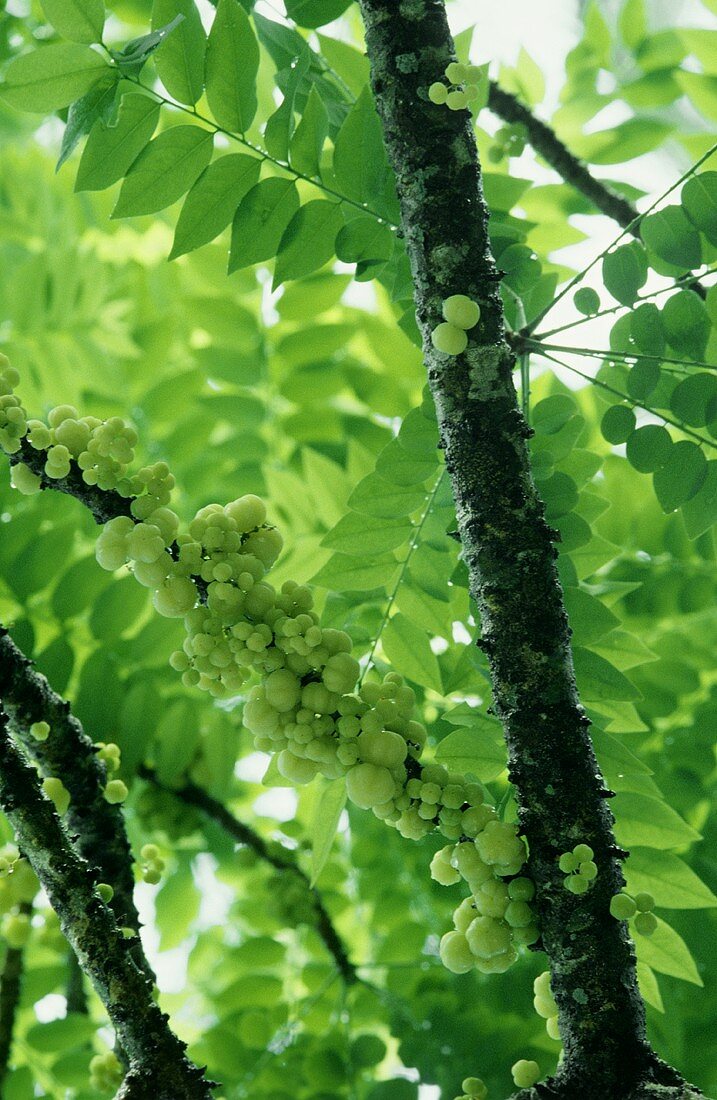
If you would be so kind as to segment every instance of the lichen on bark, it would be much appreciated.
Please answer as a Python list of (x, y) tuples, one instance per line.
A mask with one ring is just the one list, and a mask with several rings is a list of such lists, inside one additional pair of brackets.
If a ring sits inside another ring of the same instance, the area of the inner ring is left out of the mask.
[[(609, 900), (624, 882), (605, 788), (589, 737), (589, 723), (578, 700), (570, 646), (570, 633), (556, 566), (555, 532), (549, 527), (531, 475), (527, 439), (531, 433), (519, 409), (512, 376), (515, 359), (505, 339), (499, 274), (490, 250), (487, 211), (470, 115), (429, 102), (426, 90), (456, 57), (442, 0), (361, 0), (375, 99), (396, 180), (430, 387), (436, 404), (441, 441), (452, 486), (463, 553), (481, 620), (481, 646), (490, 661), (494, 711), (503, 723), (522, 830), (530, 846), (529, 869), (537, 888), (536, 904), (559, 1012), (565, 1058), (554, 1077), (523, 1096), (636, 1098), (659, 1083), (674, 1098), (686, 1087), (678, 1073), (661, 1063), (646, 1040), (644, 1008), (637, 986), (634, 951), (624, 924), (609, 916)], [(441, 319), (441, 302), (452, 294), (465, 294), (481, 305), (481, 318), (463, 355), (449, 357), (434, 350), (429, 336)], [(565, 890), (558, 866), (559, 854), (579, 841), (592, 845), (600, 873), (590, 892), (578, 898)], [(412, 53), (419, 63), (409, 72), (398, 68), (396, 57)]]

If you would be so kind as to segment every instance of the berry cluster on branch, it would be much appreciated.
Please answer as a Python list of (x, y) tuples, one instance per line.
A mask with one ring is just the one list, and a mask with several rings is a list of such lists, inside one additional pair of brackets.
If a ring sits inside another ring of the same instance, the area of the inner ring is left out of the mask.
[[(516, 947), (535, 943), (539, 934), (529, 906), (533, 882), (519, 877), (528, 853), (515, 825), (499, 821), (494, 808), (484, 803), (484, 788), (438, 765), (420, 763), (427, 730), (414, 718), (415, 694), (398, 673), (388, 672), (380, 683), (369, 679), (355, 691), (360, 670), (347, 632), (321, 627), (310, 588), (287, 580), (279, 593), (265, 578), (282, 548), (281, 534), (267, 521), (265, 504), (256, 496), (246, 495), (225, 505), (209, 504), (181, 532), (177, 514), (168, 507), (174, 480), (163, 462), (129, 475), (137, 433), (117, 416), (105, 422), (80, 416), (71, 405), (51, 409), (47, 423), (28, 419), (17, 401), (19, 430), (12, 446), (18, 451), (25, 436), (33, 449), (45, 457), (45, 477), (66, 477), (75, 463), (85, 484), (127, 498), (129, 514), (114, 516), (104, 524), (95, 548), (99, 565), (112, 572), (128, 564), (139, 583), (154, 591), (154, 606), (161, 615), (183, 618), (187, 636), (169, 660), (187, 687), (197, 687), (220, 699), (233, 698), (256, 673), (261, 681), (250, 689), (243, 717), (258, 750), (275, 755), (278, 772), (292, 784), (305, 784), (320, 774), (329, 779), (345, 778), (349, 800), (396, 828), (405, 837), (418, 840), (436, 830), (452, 843), (433, 859), (432, 874), (445, 884), (464, 878), (472, 893), (456, 910), (456, 929), (442, 938), (440, 954), (448, 968), (460, 973), (474, 967), (484, 972), (505, 971), (517, 957)], [(454, 295), (443, 303), (446, 330), (461, 337), (480, 320), (480, 306), (464, 295)], [(61, 813), (70, 799), (59, 780), (48, 776), (43, 786)], [(162, 868), (158, 853), (142, 854), (145, 881), (158, 881)], [(103, 795), (109, 803), (123, 802), (128, 790), (120, 779), (108, 779)], [(10, 366), (4, 368), (5, 388), (13, 390), (18, 378)], [(18, 476), (39, 486), (41, 479), (29, 469)], [(109, 772), (117, 765), (108, 745), (103, 747)]]

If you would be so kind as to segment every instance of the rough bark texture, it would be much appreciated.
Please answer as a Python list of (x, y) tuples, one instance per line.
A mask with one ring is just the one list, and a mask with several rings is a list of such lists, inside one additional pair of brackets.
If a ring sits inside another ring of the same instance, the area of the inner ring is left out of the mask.
[[(526, 440), (530, 433), (519, 410), (512, 379), (514, 357), (506, 343), (498, 274), (490, 250), (476, 148), (468, 113), (430, 104), (426, 90), (455, 56), (442, 0), (361, 0), (374, 91), (388, 154), (396, 175), (404, 235), (413, 272), (417, 318), (423, 334), (426, 363), (456, 505), (458, 525), (473, 594), (481, 614), (482, 646), (490, 662), (495, 710), (504, 727), (522, 829), (530, 846), (529, 870), (537, 885), (536, 905), (558, 1005), (565, 1058), (555, 1077), (531, 1095), (613, 1099), (643, 1096), (652, 1081), (682, 1089), (682, 1078), (658, 1059), (646, 1041), (643, 1008), (636, 981), (634, 952), (624, 924), (609, 916), (609, 900), (623, 885), (619, 850), (615, 846), (606, 792), (588, 734), (589, 724), (577, 697), (570, 647), (570, 634), (555, 563), (555, 532), (549, 528), (531, 477)], [(441, 320), (441, 300), (459, 292), (480, 302), (482, 315), (463, 356), (451, 357), (435, 352), (429, 334)], [(565, 890), (558, 856), (580, 840), (592, 845), (600, 873), (591, 891), (579, 898)]]
[[(0, 1097), (3, 1093), (3, 1086), (9, 1067), (14, 1031), (15, 1020), (20, 1000), (23, 970), (24, 948), (14, 948), (7, 946), (0, 979)], [(32, 910), (31, 903), (24, 903), (19, 910), (29, 916)]]
[[(55, 776), (61, 779), (70, 794), (70, 805), (64, 821), (79, 853), (92, 870), (94, 881), (109, 883), (115, 891), (111, 905), (120, 926), (139, 929), (137, 912), (133, 902), (134, 879), (132, 871), (132, 854), (126, 833), (122, 811), (119, 805), (110, 805), (103, 796), (107, 778), (105, 766), (97, 757), (94, 745), (70, 710), (69, 704), (52, 690), (45, 677), (38, 673), (6, 632), (0, 626), (0, 699), (17, 735), (28, 753), (39, 765), (44, 776)], [(39, 742), (30, 735), (30, 725), (44, 720), (51, 726), (47, 741)], [(133, 948), (135, 959), (151, 977), (152, 973), (137, 939)]]
[(25, 762), (9, 734), (7, 714), (0, 710), (0, 805), (15, 833), (19, 847), (31, 864), (58, 915), (62, 930), (104, 1004), (131, 1067), (119, 1095), (134, 1100), (211, 1100), (211, 1085), (204, 1079), (204, 1072), (186, 1059), (185, 1046), (168, 1027), (168, 1018), (153, 1000), (153, 982), (136, 965), (130, 951), (131, 941), (124, 938), (111, 911), (94, 891), (93, 873), (71, 846), (51, 803), (42, 793), (36, 773)]
[(123, 497), (117, 492), (112, 490), (103, 490), (85, 483), (80, 468), (74, 460), (70, 464), (70, 472), (66, 478), (60, 479), (49, 478), (45, 473), (46, 451), (33, 448), (25, 438), (21, 443), (20, 450), (7, 456), (11, 465), (25, 464), (41, 479), (41, 488), (54, 490), (74, 497), (84, 503), (98, 524), (102, 524), (120, 516), (131, 516), (130, 508), (132, 499)]
[(293, 853), (280, 845), (269, 843), (251, 828), (237, 818), (220, 802), (196, 785), (189, 782), (178, 788), (167, 787), (160, 783), (153, 769), (141, 765), (138, 774), (162, 790), (167, 791), (186, 804), (197, 808), (218, 825), (239, 844), (249, 847), (263, 860), (279, 872), (290, 874), (299, 880), (306, 891), (314, 914), (316, 929), (326, 948), (333, 958), (346, 984), (352, 984), (359, 981), (354, 964), (350, 960), (346, 946), (340, 937), (317, 889), (311, 885), (310, 879), (298, 864)]

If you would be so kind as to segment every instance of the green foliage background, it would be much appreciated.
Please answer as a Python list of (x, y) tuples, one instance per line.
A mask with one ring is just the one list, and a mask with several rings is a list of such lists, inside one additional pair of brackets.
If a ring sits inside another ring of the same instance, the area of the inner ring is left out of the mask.
[[(129, 416), (140, 431), (140, 461), (166, 459), (178, 479), (178, 509), (185, 522), (204, 504), (258, 492), (283, 530), (286, 548), (270, 580), (314, 581), (326, 624), (350, 630), (357, 655), (399, 669), (417, 689), (436, 758), (473, 773), (511, 808), (500, 730), (490, 715), (485, 661), (462, 629), (471, 613), (447, 479), (442, 473), (413, 313), (406, 251), (393, 230), (399, 215), (373, 112), (357, 13), (346, 1), (286, 4), (298, 24), (238, 13), (236, 0), (222, 0), (216, 17), (235, 21), (250, 63), (231, 102), (180, 57), (197, 57), (205, 42), (193, 5), (181, 0), (112, 3), (105, 41), (115, 49), (182, 13), (188, 16), (148, 60), (140, 76), (159, 108), (123, 74), (123, 107), (155, 122), (162, 145), (129, 170), (152, 130), (125, 164), (101, 119), (55, 175), (63, 128), (44, 104), (34, 116), (0, 101), (0, 346), (22, 373), (22, 401), (35, 416), (58, 402), (75, 403), (84, 414)], [(148, 761), (168, 786), (190, 777), (274, 843), (291, 846), (310, 869), (312, 838), (322, 838), (321, 788), (270, 798), (238, 706), (213, 705), (182, 686), (166, 659), (181, 641), (181, 624), (155, 616), (146, 592), (129, 575), (102, 573), (94, 558), (95, 526), (78, 502), (47, 493), (26, 500), (11, 490), (6, 468), (0, 477), (0, 618), (96, 739), (120, 743), (132, 845), (158, 842), (170, 868), (160, 888), (140, 888), (149, 942), (164, 953), (161, 974), (188, 972), (161, 999), (196, 1060), (208, 1064), (225, 1097), (412, 1100), (423, 1082), (450, 1098), (468, 1073), (483, 1076), (495, 1096), (510, 1092), (510, 1064), (534, 1056), (548, 1072), (560, 1053), (532, 1009), (532, 978), (543, 968), (539, 957), (525, 956), (510, 975), (454, 977), (437, 962), (437, 943), (457, 900), (427, 876), (434, 840), (410, 844), (367, 813), (351, 810), (318, 877), (318, 887), (365, 980), (345, 989), (316, 932), (306, 897), (208, 820), (135, 776)], [(535, 476), (562, 540), (560, 563), (573, 628), (579, 687), (594, 723), (596, 749), (614, 799), (629, 888), (654, 892), (661, 922), (655, 938), (636, 937), (651, 1036), (661, 1054), (709, 1094), (717, 1091), (713, 1036), (717, 1022), (716, 892), (714, 522), (717, 516), (716, 290), (702, 297), (672, 284), (717, 259), (717, 189), (707, 160), (701, 186), (675, 190), (642, 225), (642, 243), (620, 240), (601, 268), (612, 333), (589, 319), (529, 350)], [(717, 111), (717, 5), (705, 2), (703, 30), (652, 30), (651, 4), (627, 0), (616, 21), (589, 3), (552, 124), (570, 149), (600, 171), (660, 148), (676, 176), (713, 147)], [(559, 179), (533, 181), (531, 159), (510, 165), (485, 108), (476, 123), (509, 324), (517, 329), (541, 316), (571, 272), (558, 253), (589, 234), (590, 203)], [(101, 1005), (90, 1001), (91, 1025), (80, 1014), (43, 1023), (67, 983), (66, 952), (46, 913), (31, 938), (7, 1098), (89, 1097), (88, 1060), (106, 1044)], [(0, 13), (0, 62), (59, 40), (41, 7), (16, 1)], [(523, 49), (516, 67), (491, 74), (533, 106), (544, 97), (542, 74)], [(613, 101), (629, 107), (627, 120), (605, 131), (590, 124)], [(488, 62), (490, 47), (482, 33), (471, 58)], [(343, 21), (315, 32), (328, 10)], [(601, 70), (614, 74), (614, 90), (602, 91)], [(645, 426), (667, 422), (669, 437)], [(467, 57), (469, 32), (457, 44)]]

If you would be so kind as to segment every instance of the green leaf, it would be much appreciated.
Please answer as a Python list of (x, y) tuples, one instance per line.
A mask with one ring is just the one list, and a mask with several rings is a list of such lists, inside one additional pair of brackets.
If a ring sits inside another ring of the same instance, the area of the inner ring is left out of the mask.
[(327, 111), (316, 87), (312, 84), (302, 116), (290, 141), (289, 154), (290, 163), (299, 171), (310, 177), (318, 177), (322, 150), (329, 131), (329, 120)]
[(338, 186), (342, 194), (359, 202), (373, 205), (381, 194), (387, 177), (387, 166), (381, 126), (370, 91), (366, 87), (356, 101), (335, 139), (334, 158), (333, 164)]
[(92, 605), (102, 590), (112, 583), (109, 575), (98, 567), (94, 553), (73, 563), (62, 576), (52, 595), (52, 612), (61, 622), (73, 618)]
[(712, 244), (717, 243), (717, 172), (707, 171), (688, 179), (684, 185), (681, 194), (682, 205), (687, 216), (692, 224), (707, 237)]
[(305, 84), (311, 61), (311, 51), (304, 44), (298, 56), (292, 59), (288, 72), (284, 71), (276, 77), (283, 93), (283, 99), (279, 107), (269, 117), (265, 125), (263, 143), (272, 157), (282, 160), (288, 160), (290, 141), (294, 131), (294, 111), (296, 96)]
[(6, 69), (4, 79), (0, 87), (0, 96), (13, 107), (32, 112), (42, 113), (66, 107), (75, 100), (83, 96), (106, 74), (107, 64), (99, 53), (87, 46), (65, 43), (60, 43), (40, 48), (15, 59)]
[(215, 238), (230, 223), (241, 200), (248, 191), (257, 183), (261, 169), (261, 159), (243, 154), (230, 154), (222, 157), (207, 167), (188, 193), (177, 222), (170, 259), (195, 250)]
[(646, 892), (653, 894), (658, 908), (682, 909), (699, 909), (717, 906), (717, 897), (683, 860), (673, 853), (657, 849), (636, 847), (631, 850), (630, 858), (624, 865), (628, 891), (632, 894)]
[(648, 266), (645, 250), (639, 242), (633, 241), (618, 247), (604, 257), (602, 267), (603, 280), (606, 288), (617, 301), (624, 305), (631, 306), (634, 302), (640, 289), (646, 283)]
[(379, 475), (397, 485), (404, 486), (415, 485), (426, 481), (436, 470), (438, 466), (438, 455), (436, 451), (431, 459), (419, 458), (414, 454), (409, 453), (395, 438), (383, 450), (377, 459), (376, 468)]
[(682, 90), (689, 98), (695, 107), (703, 116), (711, 121), (717, 121), (717, 76), (679, 70), (674, 73), (674, 77)]
[(392, 583), (398, 569), (398, 564), (393, 556), (386, 555), (379, 559), (367, 560), (335, 552), (328, 562), (311, 578), (311, 582), (338, 592), (355, 591), (366, 591), (386, 587)]
[[(467, 713), (461, 712), (457, 716), (462, 727), (441, 740), (436, 749), (436, 760), (453, 770), (472, 773), (483, 782), (490, 782), (504, 772), (507, 765), (507, 752), (500, 723), (476, 710)], [(453, 716), (459, 708), (442, 715), (445, 721), (458, 724)]]
[(703, 484), (697, 493), (687, 502), (682, 506), (682, 514), (688, 536), (693, 540), (709, 529), (717, 520), (717, 461), (713, 460), (707, 462), (707, 468)]
[(152, 11), (152, 25), (154, 29), (164, 27), (179, 15), (183, 16), (182, 21), (160, 45), (155, 55), (155, 65), (160, 79), (171, 96), (181, 103), (193, 105), (201, 98), (204, 86), (204, 63), (206, 47), (206, 35), (194, 0), (154, 0)]
[(25, 1041), (37, 1050), (47, 1053), (54, 1053), (70, 1050), (74, 1050), (83, 1045), (95, 1034), (96, 1024), (86, 1015), (78, 1013), (70, 1013), (62, 1018), (32, 1025), (25, 1035)]
[(653, 481), (655, 493), (665, 513), (673, 512), (697, 493), (707, 477), (707, 461), (701, 448), (693, 442), (684, 440), (674, 444), (671, 449), (669, 462), (656, 471), (653, 476)]
[(573, 653), (576, 675), (580, 692), (585, 699), (595, 701), (604, 699), (613, 700), (632, 700), (640, 698), (641, 694), (634, 684), (609, 662), (597, 654), (581, 647), (573, 647)]
[(119, 76), (116, 71), (108, 71), (94, 87), (84, 96), (72, 103), (69, 108), (59, 157), (56, 166), (56, 172), (60, 169), (82, 139), (97, 121), (109, 122), (114, 114)]
[(619, 444), (625, 442), (636, 429), (636, 417), (632, 408), (625, 405), (614, 405), (607, 410), (602, 419), (600, 429), (605, 439), (612, 444)]
[(664, 1007), (657, 979), (651, 968), (645, 962), (637, 961), (636, 966), (636, 971), (640, 992), (645, 1002), (658, 1011), (664, 1014)]
[(662, 320), (668, 342), (679, 354), (684, 354), (698, 360), (703, 360), (710, 333), (710, 319), (703, 301), (693, 290), (683, 290), (668, 298), (662, 310)]
[(645, 0), (626, 0), (620, 13), (618, 24), (621, 36), (626, 45), (632, 49), (636, 49), (647, 35), (648, 31), (648, 25), (645, 7)]
[(104, 0), (41, 0), (43, 10), (49, 21), (62, 37), (73, 42), (91, 44), (101, 42), (105, 18)]
[(234, 216), (229, 263), (229, 272), (275, 257), (285, 229), (299, 206), (299, 197), (293, 180), (271, 178), (260, 182), (244, 196)]
[(643, 473), (654, 472), (669, 461), (674, 444), (668, 431), (664, 426), (651, 424), (640, 427), (628, 437), (626, 447), (626, 455), (629, 462), (634, 468)]
[(340, 819), (346, 803), (346, 784), (343, 778), (329, 782), (324, 782), (317, 802), (310, 829), (311, 850), (311, 886), (314, 886), (330, 855)]
[(163, 784), (171, 784), (179, 780), (186, 772), (197, 753), (201, 739), (197, 706), (193, 699), (179, 699), (170, 705), (163, 714), (156, 728), (153, 750), (154, 762), (159, 782)]
[(657, 918), (657, 928), (651, 936), (635, 935), (635, 943), (638, 959), (660, 973), (675, 977), (699, 986), (703, 984), (690, 951), (684, 941), (675, 930), (659, 918)]
[(192, 924), (199, 914), (202, 895), (196, 885), (192, 874), (190, 858), (182, 852), (177, 865), (164, 881), (155, 899), (157, 922), (161, 932), (159, 947), (162, 952), (179, 946), (187, 935)]
[(583, 589), (567, 586), (564, 591), (565, 600), (570, 626), (577, 641), (583, 644), (593, 643), (620, 625), (620, 620), (600, 600)]
[(185, 18), (181, 14), (176, 16), (167, 24), (129, 42), (119, 51), (111, 50), (111, 55), (123, 74), (133, 79), (137, 78), (147, 60), (157, 51), (160, 46), (180, 25)]
[(322, 538), (321, 543), (323, 547), (356, 556), (375, 555), (397, 548), (408, 541), (413, 530), (411, 523), (406, 519), (383, 519), (361, 515), (355, 512), (349, 512)]
[(371, 473), (358, 484), (349, 497), (348, 505), (356, 511), (364, 515), (388, 518), (411, 515), (425, 504), (427, 493), (423, 490), (393, 484), (376, 473)]
[(386, 656), (395, 669), (416, 683), (440, 693), (443, 689), (438, 661), (430, 646), (429, 636), (402, 613), (397, 613), (388, 622), (381, 637), (382, 646)]
[(660, 356), (664, 353), (665, 345), (665, 337), (661, 314), (655, 303), (643, 303), (632, 311), (630, 319), (630, 333), (638, 349), (644, 354)]
[(206, 58), (206, 97), (213, 116), (219, 125), (231, 132), (243, 134), (249, 127), (257, 110), (256, 80), (259, 63), (259, 47), (249, 18), (238, 0), (219, 0), (214, 21), (208, 38)]
[(670, 397), (670, 407), (677, 417), (685, 424), (695, 427), (702, 427), (717, 420), (717, 377), (713, 374), (704, 372), (692, 374), (677, 385)]
[(287, 226), (279, 242), (273, 285), (274, 290), (284, 282), (309, 274), (327, 263), (334, 255), (334, 244), (337, 233), (344, 223), (339, 203), (323, 200), (312, 200), (300, 207)]
[(337, 259), (347, 263), (356, 263), (364, 261), (387, 260), (391, 255), (394, 245), (394, 239), (389, 227), (372, 216), (359, 216), (341, 227), (337, 235), (335, 244)]
[(101, 640), (115, 639), (123, 635), (132, 626), (147, 607), (147, 590), (137, 584), (132, 575), (116, 580), (101, 592), (94, 603), (90, 617), (90, 628), (95, 637)]
[(689, 825), (666, 803), (660, 799), (632, 792), (620, 792), (614, 801), (613, 806), (616, 816), (616, 834), (619, 844), (629, 850), (633, 846), (667, 849), (685, 846), (701, 838), (700, 834)]
[(117, 124), (111, 125), (100, 122), (95, 123), (90, 133), (79, 165), (75, 189), (79, 191), (91, 191), (105, 189), (123, 177), (140, 152), (144, 148), (154, 132), (159, 116), (159, 104), (147, 96), (139, 94), (129, 94), (122, 97)]
[(701, 244), (699, 234), (680, 206), (671, 205), (647, 216), (640, 222), (640, 232), (645, 245), (666, 262), (684, 270), (690, 270), (699, 266), (701, 261)]
[(331, 22), (339, 17), (350, 5), (353, 0), (286, 0), (286, 10), (288, 17), (302, 27), (315, 28)]
[(211, 159), (213, 147), (213, 134), (209, 131), (193, 125), (183, 126), (173, 127), (161, 133), (147, 145), (131, 166), (124, 181), (115, 207), (112, 214), (112, 218), (144, 215), (162, 210), (183, 196), (191, 187)]

